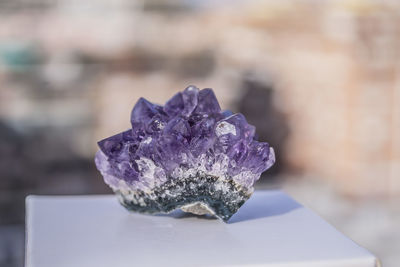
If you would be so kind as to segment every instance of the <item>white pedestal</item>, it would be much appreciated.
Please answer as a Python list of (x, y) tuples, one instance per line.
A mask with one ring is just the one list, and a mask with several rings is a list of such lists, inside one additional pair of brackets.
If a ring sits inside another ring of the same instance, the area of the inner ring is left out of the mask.
[(280, 191), (257, 191), (227, 223), (214, 219), (205, 219), (177, 212), (172, 215), (163, 215), (155, 216), (130, 213), (118, 203), (114, 196), (28, 196), (27, 201), (27, 234), (26, 267), (106, 267), (159, 266), (237, 266), (315, 267), (319, 266), (336, 267), (373, 267), (378, 265), (376, 258), (370, 253), (353, 242), (315, 214)]

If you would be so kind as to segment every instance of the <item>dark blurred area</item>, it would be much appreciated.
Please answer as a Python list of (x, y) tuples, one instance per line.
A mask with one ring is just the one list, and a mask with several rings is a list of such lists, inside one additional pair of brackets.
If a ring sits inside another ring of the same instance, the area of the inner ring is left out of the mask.
[(281, 112), (274, 104), (275, 91), (273, 85), (266, 82), (259, 81), (251, 75), (247, 74), (239, 86), (242, 91), (243, 91), (237, 104), (237, 111), (245, 115), (249, 123), (256, 126), (258, 138), (260, 140), (266, 141), (274, 148), (275, 153), (280, 156), (276, 158), (276, 162), (268, 171), (264, 173), (262, 178), (267, 177), (271, 180), (273, 178), (279, 178), (279, 174), (292, 172), (295, 170), (290, 170), (290, 165), (286, 162), (287, 156), (285, 155), (287, 142), (289, 135), (289, 130), (288, 121), (284, 113)]
[(129, 113), (139, 96), (161, 104), (178, 91), (190, 84), (213, 88), (223, 108), (243, 113), (251, 124), (255, 124), (260, 140), (269, 142), (276, 150), (277, 164), (263, 175), (257, 185), (259, 189), (281, 187), (301, 202), (315, 210), (337, 228), (381, 258), (384, 266), (393, 267), (399, 262), (400, 234), (400, 106), (400, 4), (396, 1), (353, 0), (349, 1), (329, 0), (264, 1), (258, 0), (211, 1), (187, 0), (159, 1), (101, 0), (0, 0), (0, 266), (14, 267), (23, 265), (24, 249), (24, 200), (28, 194), (96, 194), (111, 193), (92, 163), (97, 141), (129, 127)]

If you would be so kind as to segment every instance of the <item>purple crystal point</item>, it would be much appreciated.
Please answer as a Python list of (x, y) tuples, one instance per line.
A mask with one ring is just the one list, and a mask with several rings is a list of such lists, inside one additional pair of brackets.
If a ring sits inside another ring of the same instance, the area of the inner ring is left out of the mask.
[(173, 96), (169, 101), (167, 101), (164, 107), (164, 111), (171, 117), (181, 114), (184, 108), (184, 104), (183, 95), (181, 92), (179, 92)]
[(191, 139), (190, 146), (191, 152), (194, 157), (198, 157), (202, 154), (204, 154), (207, 150), (212, 149), (216, 138), (215, 131), (215, 126), (217, 119), (212, 116), (201, 119), (195, 124), (191, 128)]
[(198, 103), (196, 108), (193, 113), (219, 113), (221, 110), (217, 99), (212, 89), (207, 88), (200, 91), (198, 95)]
[(243, 114), (234, 114), (230, 111), (222, 111), (214, 93), (211, 89), (200, 90), (194, 86), (190, 86), (174, 95), (163, 107), (152, 103), (143, 98), (139, 99), (131, 112), (131, 129), (98, 142), (100, 149), (95, 158), (95, 162), (105, 181), (121, 198), (121, 203), (130, 209), (142, 212), (168, 212), (178, 208), (197, 213), (201, 210), (211, 212), (224, 220), (229, 219), (252, 193), (254, 182), (260, 177), (261, 173), (273, 165), (275, 160), (273, 149), (267, 144), (255, 140), (255, 127), (248, 124)]
[(182, 112), (182, 115), (185, 116), (189, 116), (193, 111), (196, 107), (198, 103), (198, 96), (199, 90), (197, 87), (193, 86), (190, 86), (186, 88), (182, 94), (183, 99), (184, 103), (184, 108)]
[(170, 116), (173, 117), (178, 115), (185, 116), (185, 117), (190, 116), (193, 111), (196, 107), (198, 103), (198, 96), (199, 90), (197, 87), (193, 86), (189, 86), (182, 92), (180, 92), (176, 94), (168, 101), (167, 102), (164, 107), (164, 111)]
[(134, 141), (132, 134), (132, 130), (128, 130), (126, 131), (118, 134), (105, 139), (98, 142), (98, 144), (102, 152), (106, 155), (110, 157), (116, 157), (121, 154), (121, 150), (123, 149), (125, 145), (130, 143)]
[(155, 115), (160, 113), (161, 111), (162, 113), (162, 107), (159, 106), (154, 104), (143, 98), (142, 99), (141, 97), (135, 105), (131, 113), (131, 123), (137, 122), (141, 122), (145, 123), (152, 119)]
[(275, 156), (274, 152), (268, 144), (255, 141), (250, 145), (250, 150), (249, 150), (251, 155), (254, 155), (253, 160), (248, 162), (249, 169), (250, 169), (255, 173), (259, 173), (263, 172), (273, 165), (272, 164), (275, 162)]

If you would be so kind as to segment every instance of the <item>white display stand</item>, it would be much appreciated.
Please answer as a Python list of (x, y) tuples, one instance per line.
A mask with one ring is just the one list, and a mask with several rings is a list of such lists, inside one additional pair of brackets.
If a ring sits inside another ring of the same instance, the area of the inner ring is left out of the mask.
[(231, 219), (228, 224), (216, 219), (205, 218), (174, 211), (173, 215), (145, 215), (129, 212), (118, 203), (115, 196), (107, 195), (79, 196), (29, 196), (26, 201), (27, 207), (27, 230), (26, 267), (106, 267), (181, 266), (233, 266), (306, 267), (372, 267), (379, 266), (375, 256), (352, 241), (315, 214), (280, 191), (257, 191)]

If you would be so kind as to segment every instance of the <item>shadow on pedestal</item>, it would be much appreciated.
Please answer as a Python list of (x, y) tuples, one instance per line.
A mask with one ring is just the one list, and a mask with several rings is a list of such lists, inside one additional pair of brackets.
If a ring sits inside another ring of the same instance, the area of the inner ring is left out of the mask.
[(292, 199), (280, 192), (275, 192), (268, 194), (259, 194), (255, 193), (238, 211), (228, 222), (229, 224), (258, 219), (266, 217), (275, 216), (281, 215), (302, 207), (301, 205)]

